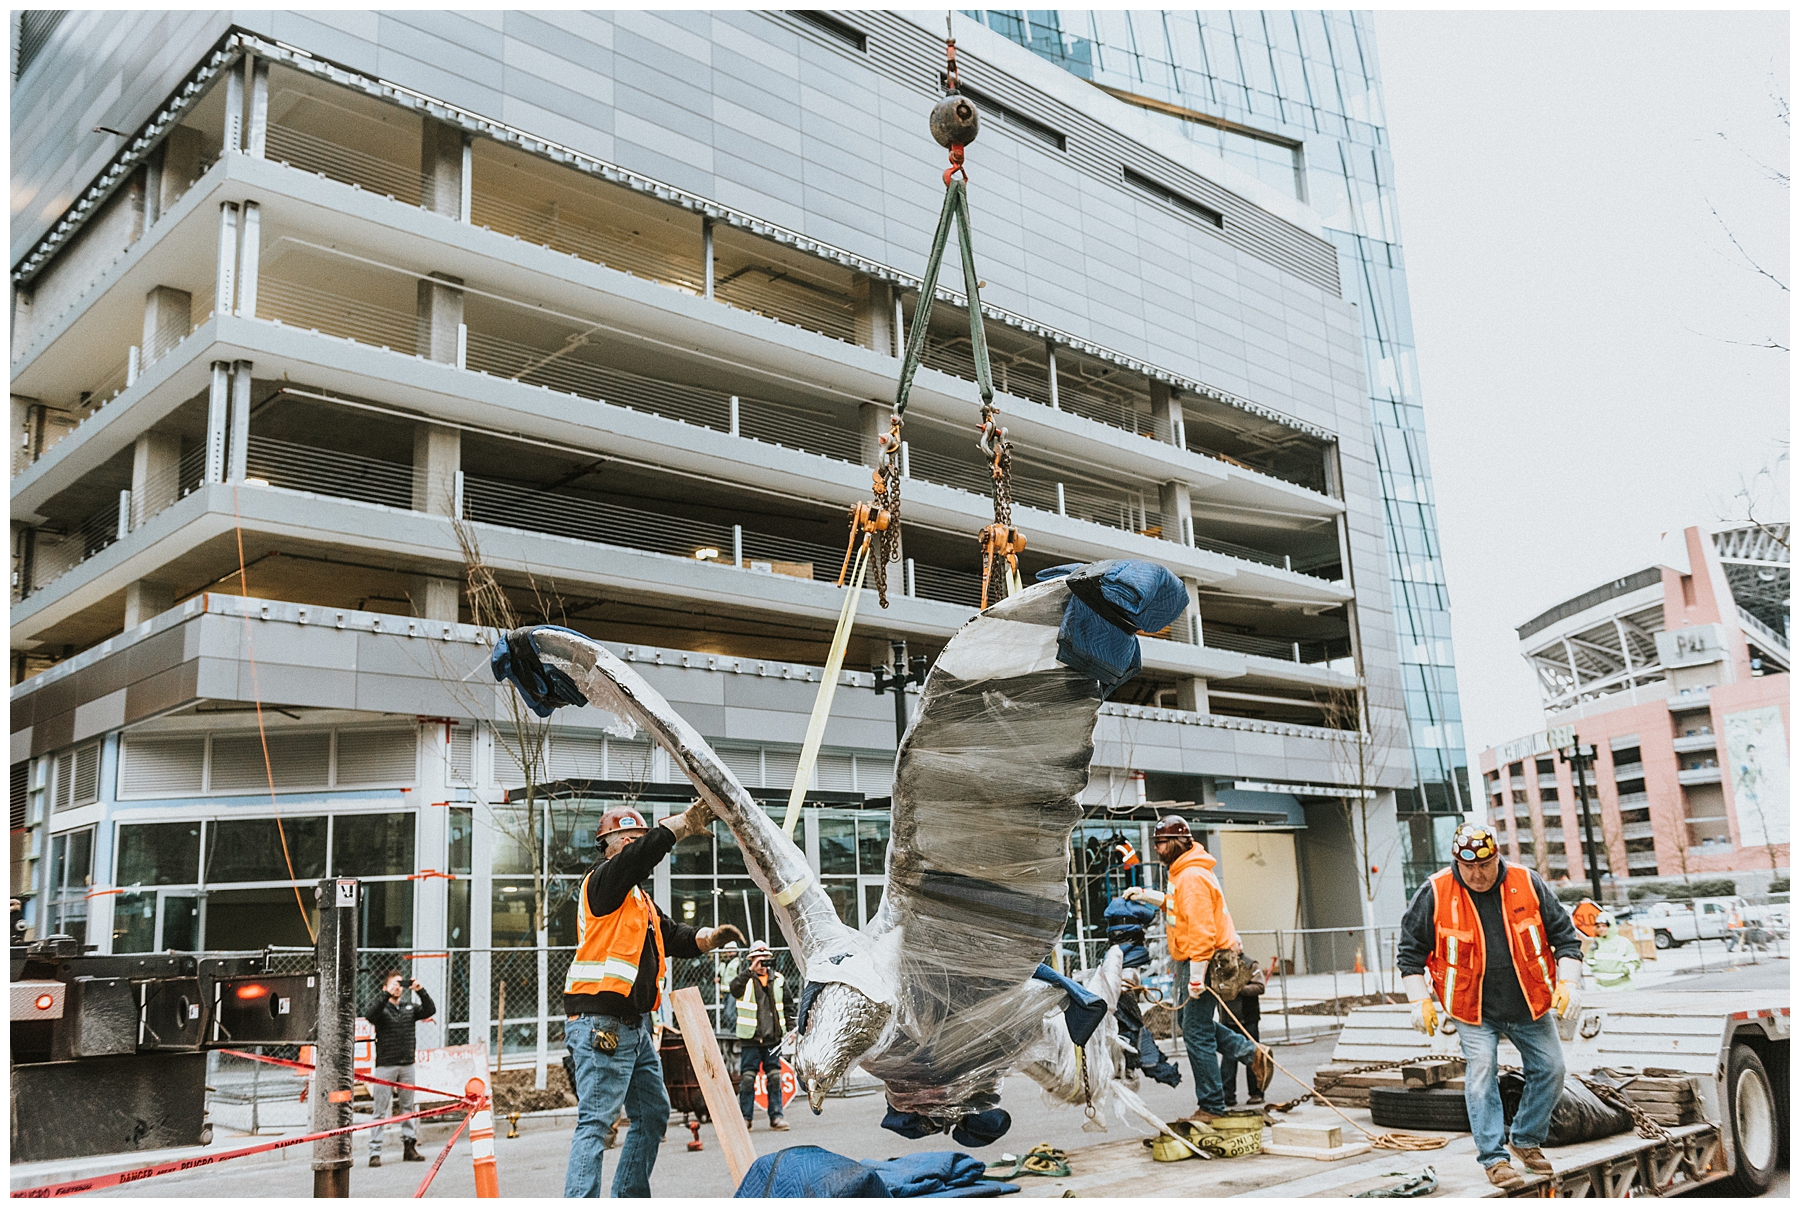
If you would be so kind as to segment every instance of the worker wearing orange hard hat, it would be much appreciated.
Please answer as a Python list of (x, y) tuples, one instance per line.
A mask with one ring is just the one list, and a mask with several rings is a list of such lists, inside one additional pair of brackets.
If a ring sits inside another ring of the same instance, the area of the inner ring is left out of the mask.
[(578, 897), (578, 945), (564, 984), (565, 1038), (574, 1068), (578, 1106), (565, 1183), (564, 1198), (600, 1197), (606, 1130), (623, 1112), (631, 1121), (611, 1190), (614, 1197), (649, 1197), (651, 1175), (671, 1110), (653, 1029), (668, 957), (696, 957), (744, 935), (733, 925), (698, 929), (677, 923), (659, 910), (641, 885), (681, 839), (706, 835), (713, 817), (709, 806), (698, 802), (650, 827), (636, 807), (616, 807), (603, 814), (596, 829), (597, 863), (584, 877)]

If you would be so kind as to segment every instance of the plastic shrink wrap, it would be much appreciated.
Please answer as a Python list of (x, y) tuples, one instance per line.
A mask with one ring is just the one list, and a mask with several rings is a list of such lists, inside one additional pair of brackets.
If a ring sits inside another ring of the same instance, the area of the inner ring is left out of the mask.
[(1134, 1118), (1156, 1125), (1126, 1085), (1115, 1016), (1120, 971), (1117, 949), (1088, 978), (1108, 1008), (1082, 1048), (1070, 1036), (1071, 994), (1034, 975), (1060, 941), (1068, 911), (1068, 841), (1088, 778), (1095, 724), (1104, 697), (1141, 666), (1136, 632), (1161, 630), (1187, 607), (1186, 589), (1165, 568), (1145, 562), (1111, 562), (1046, 570), (1038, 583), (984, 611), (956, 633), (933, 667), (897, 758), (886, 890), (878, 916), (861, 932), (841, 924), (801, 854), (691, 727), (638, 674), (591, 638), (549, 625), (513, 632), (494, 651), (495, 678), (511, 678), (534, 707), (589, 703), (634, 721), (662, 745), (740, 842), (753, 880), (765, 891), (806, 981), (795, 1067), (815, 1109), (853, 1061), (887, 1086), (891, 1127), (916, 1134), (956, 1128), (959, 1141), (979, 1145), (1005, 1131), (998, 1086), (1005, 1073), (1020, 1068), (1061, 1100), (1095, 1107), (1091, 1119)]

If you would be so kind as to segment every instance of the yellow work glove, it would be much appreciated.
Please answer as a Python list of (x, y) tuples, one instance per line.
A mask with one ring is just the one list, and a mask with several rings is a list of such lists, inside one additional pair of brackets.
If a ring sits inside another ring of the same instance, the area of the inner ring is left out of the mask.
[(1560, 1018), (1565, 1019), (1580, 1013), (1580, 988), (1581, 962), (1574, 958), (1563, 958), (1558, 961), (1558, 977), (1553, 994), (1551, 1008)]
[(1428, 982), (1422, 973), (1403, 977), (1403, 986), (1407, 994), (1412, 1010), (1412, 1027), (1429, 1036), (1434, 1035), (1438, 1025), (1437, 1008), (1431, 997)]

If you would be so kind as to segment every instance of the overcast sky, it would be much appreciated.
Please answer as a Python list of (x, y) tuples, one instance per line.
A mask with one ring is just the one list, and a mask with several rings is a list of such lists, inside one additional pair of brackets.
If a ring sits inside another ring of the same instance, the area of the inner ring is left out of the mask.
[(1480, 750), (1543, 727), (1538, 691), (1518, 648), (1515, 626), (1558, 601), (1653, 563), (1660, 532), (1724, 519), (1741, 480), (1775, 466), (1782, 482), (1770, 510), (1787, 519), (1787, 354), (1750, 345), (1788, 341), (1788, 296), (1733, 248), (1726, 226), (1760, 265), (1788, 285), (1788, 191), (1769, 171), (1787, 172), (1788, 20), (1786, 12), (1381, 12), (1376, 21), (1471, 769)]

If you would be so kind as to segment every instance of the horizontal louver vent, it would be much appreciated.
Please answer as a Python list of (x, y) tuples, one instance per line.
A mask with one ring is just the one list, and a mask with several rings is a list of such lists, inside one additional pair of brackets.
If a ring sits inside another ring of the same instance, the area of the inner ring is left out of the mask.
[(553, 731), (549, 740), (549, 779), (553, 781), (573, 778), (586, 779), (603, 779), (605, 775), (605, 737), (599, 734), (564, 731)]
[(121, 797), (166, 797), (194, 795), (202, 792), (205, 749), (205, 739), (201, 736), (128, 738), (124, 745), (120, 787)]
[(262, 743), (256, 733), (213, 737), (209, 786), (212, 793), (267, 790), (272, 773), (274, 788), (325, 787), (329, 778), (330, 732), (308, 733), (272, 733), (267, 736), (269, 768), (265, 768)]
[(451, 728), (449, 744), (449, 762), (452, 784), (471, 785), (474, 779), (474, 726), (460, 725)]
[(11, 805), (12, 829), (16, 831), (27, 826), (30, 771), (30, 761), (22, 761), (11, 765)]
[(72, 785), (72, 806), (81, 806), (98, 800), (100, 745), (96, 743), (79, 749), (74, 753), (74, 765)]
[(852, 756), (837, 754), (820, 754), (817, 763), (817, 789), (825, 791), (855, 791), (855, 762)]
[(607, 742), (608, 758), (608, 779), (636, 782), (648, 781), (650, 774), (651, 748), (649, 743), (645, 742), (609, 738)]
[(762, 786), (761, 754), (760, 748), (754, 747), (728, 746), (719, 745), (714, 748), (722, 762), (737, 778), (741, 784), (748, 788), (758, 788)]
[(371, 730), (339, 730), (337, 736), (337, 761), (335, 781), (337, 787), (379, 785), (411, 785), (416, 779), (418, 741), (416, 729), (409, 727)]

